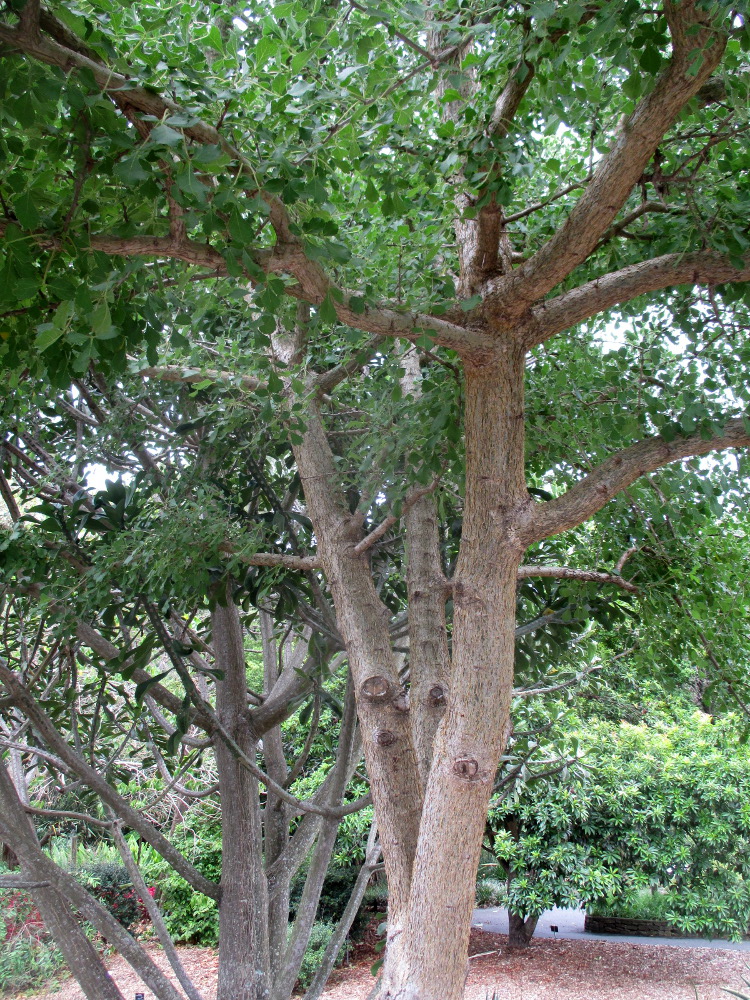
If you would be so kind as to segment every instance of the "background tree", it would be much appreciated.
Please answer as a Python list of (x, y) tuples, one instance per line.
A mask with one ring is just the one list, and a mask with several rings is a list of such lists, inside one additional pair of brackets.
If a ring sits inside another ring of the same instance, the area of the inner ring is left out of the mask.
[[(510, 724), (517, 579), (525, 551), (592, 518), (614, 496), (668, 463), (745, 446), (745, 343), (731, 331), (745, 322), (746, 224), (741, 209), (747, 102), (744, 11), (687, 0), (657, 8), (637, 3), (515, 4), (499, 13), (480, 4), (370, 8), (293, 4), (192, 9), (168, 21), (159, 5), (111, 10), (10, 6), (0, 39), (13, 70), (3, 82), (14, 133), (3, 139), (6, 158), (4, 361), (20, 377), (45, 377), (60, 389), (95, 365), (119, 378), (127, 366), (161, 379), (187, 381), (221, 401), (248, 393), (261, 419), (287, 435), (311, 525), (308, 551), (255, 549), (248, 559), (312, 575), (330, 594), (351, 671), (389, 885), (389, 940), (381, 990), (383, 997), (455, 999), (463, 990), (469, 918), (486, 810)], [(404, 699), (388, 601), (373, 552), (399, 522), (405, 534), (410, 701)], [(558, 434), (548, 418), (574, 373), (597, 386), (602, 370), (616, 378), (590, 420), (582, 398)], [(610, 366), (592, 346), (596, 316), (612, 309), (637, 329)], [(454, 490), (461, 507), (459, 555), (447, 578), (440, 558), (439, 503)], [(670, 332), (684, 361), (675, 395), (663, 376), (674, 369)], [(582, 323), (588, 338), (559, 337)]]
[(579, 738), (580, 759), (548, 781), (526, 781), (504, 797), (488, 814), (500, 871), (506, 882), (506, 903), (517, 918), (511, 925), (511, 944), (527, 944), (540, 914), (549, 907), (586, 905), (591, 913), (602, 907), (625, 907), (645, 891), (666, 890), (657, 900), (663, 918), (691, 936), (741, 938), (746, 932), (750, 911), (746, 888), (745, 847), (747, 832), (745, 744), (737, 746), (737, 716), (715, 721), (698, 712), (681, 709), (673, 722), (663, 718), (648, 725), (573, 722), (567, 734)]

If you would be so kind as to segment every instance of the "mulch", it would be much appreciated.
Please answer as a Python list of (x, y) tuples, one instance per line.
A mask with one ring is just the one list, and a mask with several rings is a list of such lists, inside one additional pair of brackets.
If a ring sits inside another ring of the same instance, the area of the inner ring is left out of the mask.
[[(745, 952), (635, 944), (614, 941), (534, 940), (527, 949), (510, 949), (505, 937), (474, 929), (471, 936), (470, 969), (464, 1000), (491, 1000), (494, 992), (498, 1000), (729, 1000), (722, 986), (742, 990), (742, 974), (749, 974)], [(375, 982), (369, 968), (377, 957), (372, 930), (350, 956), (350, 963), (334, 971), (323, 997), (327, 1000), (366, 1000)], [(218, 957), (214, 949), (185, 947), (180, 949), (181, 958), (206, 1000), (215, 1000)], [(121, 958), (113, 957), (107, 965), (127, 1000), (131, 1000), (136, 991), (145, 993), (145, 1000), (154, 998)], [(57, 992), (39, 995), (33, 1000), (84, 1000), (76, 983), (67, 979)], [(166, 969), (166, 962), (158, 947), (149, 945), (150, 954)]]

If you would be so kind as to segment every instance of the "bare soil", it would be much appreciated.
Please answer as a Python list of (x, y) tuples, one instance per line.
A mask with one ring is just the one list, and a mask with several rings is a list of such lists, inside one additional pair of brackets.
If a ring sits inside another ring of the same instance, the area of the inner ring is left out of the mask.
[[(507, 948), (505, 936), (472, 930), (470, 969), (465, 995), (466, 1000), (491, 1000), (494, 991), (498, 1000), (729, 1000), (722, 987), (739, 989), (743, 986), (741, 975), (749, 973), (745, 954), (737, 951), (645, 945), (608, 941), (536, 940), (525, 950)], [(352, 964), (335, 971), (323, 996), (327, 1000), (365, 1000), (375, 984), (369, 968), (376, 957), (368, 943), (355, 951)], [(185, 947), (180, 949), (182, 960), (206, 1000), (216, 1000), (217, 953), (211, 949)], [(107, 964), (126, 1000), (132, 1000), (135, 992), (145, 992), (145, 1000), (154, 999), (122, 959), (116, 956)], [(67, 980), (56, 993), (39, 995), (33, 1000), (84, 1000), (75, 982)], [(166, 970), (167, 964), (158, 947), (151, 946), (152, 955)]]

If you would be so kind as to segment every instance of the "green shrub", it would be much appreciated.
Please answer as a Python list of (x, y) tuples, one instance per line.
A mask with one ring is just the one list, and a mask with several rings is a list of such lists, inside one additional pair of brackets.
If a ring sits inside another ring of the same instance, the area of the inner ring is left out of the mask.
[(652, 920), (667, 920), (671, 901), (669, 895), (663, 892), (654, 893), (649, 890), (644, 890), (633, 897), (599, 903), (588, 907), (589, 912), (601, 916), (605, 916)]
[[(219, 924), (217, 903), (194, 889), (165, 862), (155, 851), (144, 848), (141, 869), (148, 884), (157, 885), (158, 899), (168, 931), (176, 942), (215, 947), (218, 943)], [(213, 824), (202, 824), (191, 833), (186, 834), (175, 841), (175, 845), (206, 878), (219, 882), (221, 878), (222, 853), (220, 826)]]
[(33, 936), (17, 935), (0, 944), (0, 993), (13, 996), (25, 991), (47, 987), (56, 974), (62, 972), (65, 966), (61, 953), (47, 937), (39, 938)]
[[(301, 965), (297, 985), (303, 989), (307, 989), (311, 983), (315, 974), (320, 966), (325, 950), (335, 930), (335, 924), (325, 921), (317, 921), (313, 925), (307, 947)], [(345, 953), (346, 945), (343, 945), (336, 959), (336, 965), (340, 963)]]
[(491, 878), (482, 878), (477, 881), (476, 890), (476, 904), (478, 907), (487, 906), (503, 906), (507, 898), (507, 894), (505, 885), (497, 879)]
[[(360, 871), (358, 865), (344, 868), (333, 867), (327, 872), (323, 885), (317, 912), (317, 920), (323, 922), (338, 922), (343, 914)], [(290, 917), (294, 917), (298, 905), (301, 898), (307, 876), (307, 866), (303, 866), (292, 881), (290, 896)]]
[(74, 873), (76, 878), (126, 929), (130, 929), (140, 918), (141, 908), (129, 874), (123, 864), (105, 861), (91, 864), (79, 869)]
[(55, 947), (30, 894), (19, 890), (0, 890), (0, 994), (14, 995), (24, 991), (45, 986), (54, 975), (64, 967), (62, 955)]

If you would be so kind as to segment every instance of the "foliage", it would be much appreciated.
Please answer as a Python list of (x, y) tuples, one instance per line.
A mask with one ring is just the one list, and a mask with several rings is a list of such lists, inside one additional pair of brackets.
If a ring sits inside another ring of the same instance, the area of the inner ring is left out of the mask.
[[(175, 942), (214, 947), (218, 944), (218, 908), (215, 901), (197, 892), (183, 879), (154, 851), (145, 846), (142, 857), (141, 866), (145, 880), (157, 887), (157, 900), (162, 911), (167, 928)], [(221, 875), (221, 826), (215, 823), (196, 823), (195, 829), (183, 829), (174, 842), (204, 876), (218, 880)]]
[(142, 905), (139, 901), (129, 874), (124, 865), (110, 862), (99, 862), (81, 868), (75, 872), (77, 878), (107, 909), (126, 929), (130, 929), (142, 917)]
[(476, 907), (488, 907), (503, 906), (507, 896), (505, 884), (496, 878), (486, 877), (481, 877), (477, 880), (476, 891)]
[(64, 966), (62, 955), (53, 943), (29, 894), (18, 890), (0, 889), (0, 928), (4, 932), (0, 945), (0, 993), (15, 996), (22, 992), (48, 985)]
[(13, 997), (27, 991), (52, 988), (55, 977), (65, 969), (62, 955), (49, 938), (38, 938), (21, 936), (0, 943), (0, 993)]
[[(342, 868), (332, 864), (325, 877), (316, 916), (318, 921), (327, 924), (335, 924), (341, 917), (348, 902), (359, 872), (359, 867), (350, 867)], [(303, 867), (292, 881), (290, 897), (290, 917), (294, 916), (301, 897), (307, 875), (307, 870)]]
[(554, 905), (605, 904), (622, 912), (648, 885), (666, 888), (663, 916), (681, 930), (703, 936), (741, 937), (750, 922), (749, 864), (750, 830), (748, 762), (750, 755), (746, 745), (738, 745), (736, 719), (713, 720), (696, 712), (683, 714), (677, 723), (646, 725), (591, 723), (577, 732), (583, 754), (575, 768), (548, 781), (518, 786), (489, 812), (499, 870), (507, 881), (506, 903), (518, 913), (531, 915)]
[[(297, 983), (299, 988), (306, 989), (310, 984), (321, 963), (322, 957), (335, 929), (335, 923), (329, 921), (319, 920), (314, 923), (300, 969)], [(337, 965), (342, 960), (347, 946), (343, 945), (337, 960)]]
[(668, 912), (673, 908), (673, 904), (670, 900), (669, 893), (649, 889), (640, 891), (628, 898), (607, 903), (598, 903), (588, 909), (589, 911), (602, 916), (614, 916), (650, 920), (666, 920)]
[[(342, 717), (331, 663), (352, 642), (339, 634), (343, 597), (319, 569), (340, 542), (348, 560), (354, 538), (391, 523), (364, 558), (386, 614), (377, 611), (381, 651), (404, 638), (407, 614), (406, 557), (398, 522), (412, 488), (433, 483), (440, 552), (432, 577), (453, 576), (462, 542), (479, 534), (463, 528), (480, 468), (465, 469), (464, 396), (476, 370), (491, 371), (512, 341), (526, 353), (526, 404), (519, 369), (496, 441), (525, 413), (525, 483), (536, 501), (554, 502), (615, 453), (646, 437), (669, 458), (669, 444), (695, 455), (728, 426), (747, 428), (750, 374), (747, 328), (748, 24), (728, 3), (564, 2), (488, 6), (475, 0), (369, 6), (251, 0), (230, 5), (56, 1), (37, 26), (38, 4), (12, 1), (0, 23), (0, 360), (11, 392), (0, 404), (3, 494), (16, 522), (0, 536), (0, 579), (9, 669), (36, 680), (35, 695), (72, 746), (85, 746), (111, 786), (140, 792), (154, 810), (165, 769), (193, 784), (205, 753), (183, 739), (196, 721), (195, 682), (213, 694), (221, 672), (211, 666), (209, 617), (230, 581), (245, 627), (266, 606), (280, 630), (310, 631), (306, 686), (291, 699), (303, 729), (327, 703), (292, 791), (307, 796), (319, 789), (334, 752), (331, 722)], [(680, 542), (737, 513), (749, 465), (695, 459), (635, 484), (588, 524), (532, 546), (531, 563), (612, 569), (633, 549), (628, 568), (659, 611), (653, 629), (635, 624), (636, 598), (596, 581), (523, 580), (518, 587), (517, 685), (539, 689), (581, 679), (594, 653), (609, 666), (636, 640), (626, 679), (605, 694), (610, 721), (620, 718), (630, 677), (644, 677), (657, 649), (678, 685), (692, 669), (696, 648), (711, 666), (694, 680), (711, 710), (743, 696), (745, 627), (725, 628), (742, 585), (722, 590), (700, 565), (731, 563), (730, 547), (701, 541), (693, 560)], [(724, 919), (712, 889), (732, 880), (733, 849), (718, 832), (694, 871), (678, 851), (681, 827), (653, 859), (628, 841), (590, 849), (592, 805), (617, 826), (613, 776), (593, 779), (575, 746), (550, 747), (558, 800), (540, 792), (544, 743), (517, 726), (498, 789), (496, 849), (517, 905), (534, 907), (564, 891), (570, 899), (635, 891), (643, 876), (626, 866), (630, 853), (655, 879), (676, 878), (705, 921)], [(153, 862), (180, 933), (211, 937), (214, 906)], [(533, 327), (564, 302), (590, 300), (592, 286), (600, 297), (564, 337), (542, 344)], [(334, 475), (301, 475), (300, 447), (317, 407)], [(326, 482), (332, 490), (347, 537), (323, 530), (309, 484)], [(509, 651), (512, 592), (502, 617), (466, 604), (469, 639), (493, 622)], [(364, 816), (344, 823), (336, 863), (356, 863)], [(458, 725), (472, 683), (452, 686), (449, 725)], [(706, 92), (697, 79), (722, 39), (727, 47)], [(403, 389), (405, 349), (418, 361), (418, 392)], [(460, 257), (473, 244), (490, 263), (478, 278)], [(496, 122), (497, 97), (522, 88), (509, 119)], [(657, 841), (658, 818), (635, 813), (645, 844)], [(111, 657), (75, 638), (82, 622), (95, 630)], [(217, 840), (211, 836), (200, 864), (218, 880)], [(667, 611), (678, 589), (692, 591), (672, 629)], [(689, 272), (649, 282), (665, 257)], [(463, 639), (451, 599), (442, 638)], [(732, 862), (718, 874), (707, 859), (720, 845)], [(511, 663), (492, 706), (509, 704)], [(50, 31), (65, 58), (44, 63)], [(664, 815), (692, 809), (665, 794)], [(37, 774), (40, 795), (54, 796), (54, 782)], [(302, 554), (314, 557), (316, 570), (292, 568)], [(619, 271), (618, 295), (607, 299), (608, 277)], [(251, 714), (264, 695), (248, 691)], [(670, 531), (675, 508), (683, 538)], [(601, 697), (587, 676), (585, 695)], [(183, 623), (180, 640), (164, 632)]]

